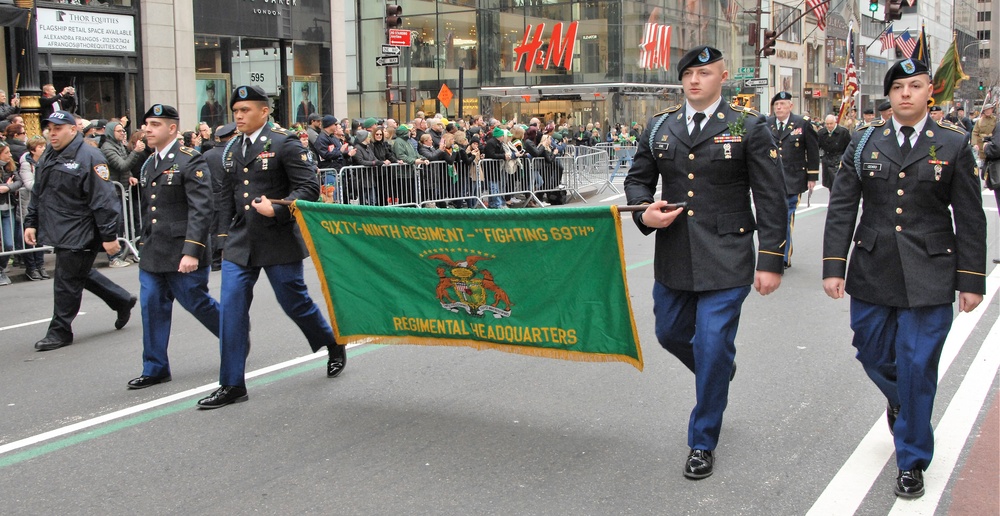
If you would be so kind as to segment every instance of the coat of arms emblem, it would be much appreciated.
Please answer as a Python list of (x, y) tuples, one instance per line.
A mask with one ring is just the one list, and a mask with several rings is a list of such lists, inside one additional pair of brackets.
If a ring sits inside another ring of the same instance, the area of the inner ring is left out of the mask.
[(506, 292), (497, 284), (491, 271), (477, 266), (479, 261), (490, 259), (480, 255), (469, 255), (457, 262), (447, 255), (435, 254), (428, 257), (443, 263), (436, 268), (438, 279), (435, 295), (443, 308), (455, 313), (462, 309), (469, 315), (480, 317), (489, 311), (495, 318), (510, 317), (512, 304)]

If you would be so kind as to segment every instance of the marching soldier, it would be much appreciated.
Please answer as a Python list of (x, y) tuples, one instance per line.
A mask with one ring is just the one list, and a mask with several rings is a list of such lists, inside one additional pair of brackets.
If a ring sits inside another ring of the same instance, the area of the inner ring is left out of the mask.
[(843, 153), (850, 142), (851, 138), (850, 132), (845, 128), (837, 125), (836, 116), (831, 114), (825, 117), (824, 128), (820, 130), (817, 136), (818, 144), (822, 152), (821, 162), (822, 166), (822, 185), (828, 189), (832, 188), (834, 178), (839, 170)]
[(816, 132), (808, 118), (790, 113), (793, 107), (791, 94), (783, 91), (774, 96), (771, 101), (772, 115), (766, 120), (778, 147), (778, 151), (783, 169), (787, 200), (788, 228), (784, 250), (784, 268), (791, 267), (792, 243), (792, 233), (796, 208), (802, 193), (813, 189), (819, 177), (819, 150)]
[(196, 150), (180, 145), (177, 140), (179, 115), (174, 107), (155, 103), (145, 114), (145, 135), (153, 153), (141, 167), (140, 181), (144, 210), (142, 220), (149, 221), (143, 227), (140, 249), (140, 301), (143, 324), (143, 370), (141, 375), (127, 382), (128, 389), (140, 389), (171, 381), (171, 373), (167, 352), (174, 299), (215, 335), (219, 335), (219, 304), (209, 295), (208, 284), (211, 255), (209, 231), (214, 215), (211, 173), (203, 157)]
[[(686, 102), (659, 113), (647, 124), (625, 183), (628, 205), (649, 205), (644, 211), (634, 213), (634, 221), (644, 234), (656, 233), (653, 297), (657, 339), (695, 375), (697, 401), (690, 418), (688, 434), (689, 454), (682, 472), (686, 478), (701, 479), (711, 475), (729, 387), (735, 372), (735, 336), (743, 303), (752, 285), (764, 296), (780, 287), (786, 226), (785, 191), (778, 152), (763, 116), (751, 109), (724, 104), (720, 90), (728, 75), (720, 50), (701, 45), (688, 52), (677, 64)], [(754, 232), (756, 228), (760, 244), (755, 269)], [(662, 200), (654, 200), (654, 192), (662, 179)], [(756, 206), (756, 220), (750, 204), (751, 190)]]
[(302, 331), (314, 352), (328, 347), (327, 377), (337, 377), (346, 365), (346, 347), (337, 344), (331, 327), (309, 295), (303, 276), (303, 261), (309, 254), (289, 207), (270, 203), (270, 199), (315, 201), (320, 197), (315, 165), (309, 161), (308, 150), (299, 143), (298, 138), (272, 126), (268, 121), (270, 110), (266, 93), (258, 86), (240, 86), (233, 91), (230, 105), (241, 136), (231, 139), (223, 151), (225, 174), (219, 199), (220, 226), (227, 229), (222, 265), (220, 349), (221, 353), (220, 388), (198, 402), (199, 408), (212, 409), (249, 399), (245, 385), (245, 365), (249, 350), (250, 307), (254, 286), (262, 270), (266, 273), (280, 306)]
[[(892, 113), (890, 120), (876, 121), (854, 134), (832, 191), (824, 237), (823, 288), (834, 300), (849, 294), (854, 347), (864, 370), (887, 399), (887, 421), (894, 438), (898, 470), (895, 491), (899, 497), (914, 498), (924, 495), (923, 471), (929, 467), (935, 446), (930, 419), (937, 386), (939, 357), (951, 324), (956, 289), (959, 293), (959, 311), (970, 312), (981, 303), (985, 291), (986, 227), (979, 182), (967, 134), (928, 116), (927, 107), (933, 88), (928, 68), (918, 60), (906, 59), (893, 64), (884, 78), (884, 92), (890, 98)], [(856, 224), (858, 205), (863, 200), (864, 211)], [(848, 250), (854, 245), (848, 264)]]
[[(216, 134), (219, 144), (206, 151), (203, 156), (211, 173), (213, 194), (213, 198), (217, 198), (221, 190), (222, 180), (224, 176), (223, 157), (222, 153), (226, 143), (233, 137), (236, 131), (236, 123), (229, 123), (218, 128)], [(221, 266), (223, 243), (225, 236), (225, 228), (220, 232), (218, 216), (218, 206), (215, 206), (212, 225), (210, 229), (212, 252), (211, 271), (221, 271)]]

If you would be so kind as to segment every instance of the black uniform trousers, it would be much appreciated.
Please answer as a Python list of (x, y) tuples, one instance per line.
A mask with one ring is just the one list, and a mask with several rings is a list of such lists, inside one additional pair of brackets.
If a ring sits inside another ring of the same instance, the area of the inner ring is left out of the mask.
[(55, 253), (56, 259), (53, 284), (54, 298), (54, 311), (46, 337), (72, 343), (73, 337), (71, 325), (81, 306), (83, 289), (87, 290), (101, 298), (109, 307), (116, 311), (128, 307), (131, 297), (129, 293), (100, 273), (92, 268), (97, 254), (95, 250), (73, 250), (56, 248)]

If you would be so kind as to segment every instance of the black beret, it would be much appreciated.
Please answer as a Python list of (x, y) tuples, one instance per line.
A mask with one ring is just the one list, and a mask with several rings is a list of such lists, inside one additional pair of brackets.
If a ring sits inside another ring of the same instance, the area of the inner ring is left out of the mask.
[(677, 67), (679, 81), (685, 70), (692, 67), (699, 67), (721, 60), (723, 56), (722, 52), (717, 49), (707, 46), (698, 46), (686, 53), (679, 61)]
[(891, 104), (889, 101), (885, 101), (878, 105), (878, 111), (882, 112), (891, 109)]
[(230, 101), (230, 110), (234, 107), (235, 103), (242, 101), (259, 101), (268, 102), (269, 99), (263, 89), (258, 86), (238, 86), (233, 92)]
[(781, 100), (788, 100), (790, 101), (793, 97), (791, 94), (785, 91), (781, 91), (772, 98), (771, 103), (772, 107), (776, 101)]
[(216, 132), (216, 137), (221, 138), (219, 139), (228, 137), (232, 135), (236, 132), (236, 123), (230, 123), (222, 126)]
[(927, 66), (922, 61), (910, 59), (906, 59), (897, 62), (889, 68), (884, 79), (884, 95), (888, 96), (892, 84), (894, 80), (925, 74), (930, 78), (930, 72)]
[(942, 110), (943, 109), (939, 106), (935, 105), (936, 106), (931, 106), (929, 109), (930, 112), (941, 112)]
[(874, 109), (870, 108), (866, 108), (863, 112), (863, 114), (867, 114), (874, 115)]
[(144, 115), (143, 119), (160, 118), (174, 120), (179, 120), (179, 112), (173, 107), (168, 105), (158, 104), (154, 104)]

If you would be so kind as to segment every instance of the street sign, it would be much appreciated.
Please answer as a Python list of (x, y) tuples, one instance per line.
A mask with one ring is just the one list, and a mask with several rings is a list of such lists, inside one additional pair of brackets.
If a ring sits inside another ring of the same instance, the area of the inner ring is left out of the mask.
[(377, 66), (398, 66), (400, 62), (399, 56), (378, 56), (375, 60)]
[(443, 105), (447, 107), (450, 103), (453, 97), (453, 93), (447, 85), (448, 84), (443, 84), (437, 96), (437, 98)]
[(740, 73), (742, 74), (735, 74), (734, 79), (738, 80), (753, 79), (753, 73), (745, 74)]
[(397, 46), (389, 45), (381, 45), (381, 53), (384, 55), (399, 55), (401, 52), (401, 48)]
[(411, 47), (411, 31), (399, 29), (389, 29), (388, 40), (389, 45), (399, 47)]
[(769, 82), (768, 78), (758, 78), (754, 79), (748, 79), (744, 81), (744, 86), (749, 88), (750, 87), (759, 87), (768, 86)]
[(755, 68), (753, 67), (741, 67), (737, 70), (739, 74), (748, 74), (752, 76), (755, 72)]

